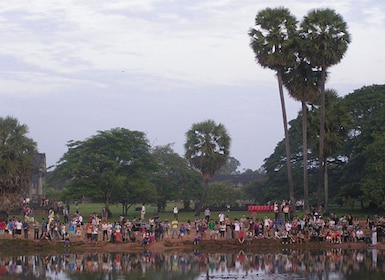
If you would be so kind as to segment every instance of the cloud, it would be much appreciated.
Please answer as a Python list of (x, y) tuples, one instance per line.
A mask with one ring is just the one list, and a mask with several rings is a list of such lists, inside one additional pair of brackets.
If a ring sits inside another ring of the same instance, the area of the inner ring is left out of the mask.
[[(193, 123), (210, 118), (225, 125), (233, 136), (232, 155), (241, 161), (243, 167), (257, 169), (273, 151), (275, 144), (283, 138), (283, 131), (275, 73), (256, 64), (247, 33), (258, 11), (267, 7), (285, 6), (300, 20), (310, 9), (331, 7), (342, 15), (347, 22), (352, 36), (352, 43), (341, 63), (331, 68), (331, 77), (326, 87), (336, 88), (341, 96), (363, 86), (374, 83), (383, 83), (382, 66), (385, 62), (385, 54), (378, 51), (378, 47), (385, 44), (383, 35), (385, 4), (381, 1), (357, 1), (347, 0), (330, 2), (325, 0), (314, 1), (294, 0), (281, 1), (229, 0), (123, 0), (101, 1), (53, 0), (16, 1), (0, 1), (0, 58), (2, 62), (0, 69), (0, 103), (7, 104), (2, 113), (13, 115), (29, 126), (31, 134), (38, 143), (40, 151), (47, 153), (49, 165), (54, 164), (66, 150), (65, 143), (70, 139), (81, 140), (101, 130), (122, 127), (146, 132), (152, 144), (175, 143), (175, 148), (182, 154), (185, 133)], [(294, 118), (300, 107), (299, 103), (287, 98), (289, 119)]]

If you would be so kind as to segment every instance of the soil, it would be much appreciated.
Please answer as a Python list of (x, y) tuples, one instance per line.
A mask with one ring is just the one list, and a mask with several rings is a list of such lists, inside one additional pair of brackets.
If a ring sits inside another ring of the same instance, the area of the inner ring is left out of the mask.
[[(200, 243), (195, 245), (191, 239), (169, 239), (162, 241), (154, 242), (144, 246), (137, 242), (119, 242), (115, 243), (107, 242), (100, 242), (97, 244), (92, 244), (82, 241), (72, 241), (70, 247), (66, 247), (63, 242), (58, 241), (38, 240), (10, 239), (0, 239), (0, 256), (19, 255), (21, 251), (23, 255), (38, 254), (51, 254), (69, 252), (77, 253), (94, 252), (104, 253), (109, 252), (125, 252), (130, 253), (141, 252), (144, 250), (161, 253), (166, 253), (178, 251), (189, 252), (197, 250), (203, 253), (216, 252), (232, 252), (242, 250), (246, 250), (261, 253), (268, 253), (279, 252), (285, 249), (306, 250), (314, 250), (334, 248), (343, 249), (363, 249), (374, 248), (370, 245), (368, 245), (364, 242), (353, 242), (338, 244), (332, 244), (324, 242), (305, 242), (301, 244), (281, 244), (280, 240), (270, 239), (255, 239), (249, 244), (241, 244), (236, 240), (201, 240)], [(380, 250), (385, 250), (385, 243), (379, 243), (374, 247)]]

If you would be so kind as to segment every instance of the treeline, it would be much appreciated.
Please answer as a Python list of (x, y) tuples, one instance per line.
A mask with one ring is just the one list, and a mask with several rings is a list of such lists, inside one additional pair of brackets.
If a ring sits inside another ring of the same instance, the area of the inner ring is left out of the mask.
[[(383, 205), (385, 190), (385, 85), (374, 85), (363, 87), (343, 97), (338, 97), (335, 91), (327, 90), (325, 95), (326, 99), (325, 144), (326, 166), (329, 188), (328, 196), (332, 202), (341, 205), (350, 205), (358, 201), (375, 208)], [(265, 172), (265, 179), (254, 183), (250, 188), (258, 202), (264, 202), (277, 199), (288, 199), (287, 190), (288, 188), (284, 139), (277, 144), (273, 153), (264, 161), (263, 168)], [(307, 106), (308, 146), (307, 159), (309, 186), (309, 201), (311, 206), (317, 206), (323, 203), (323, 192), (318, 192), (319, 176), (318, 139), (320, 110), (318, 101)], [(294, 186), (296, 200), (303, 198), (303, 160), (304, 156), (302, 148), (302, 110), (296, 119), (290, 121), (289, 135)]]

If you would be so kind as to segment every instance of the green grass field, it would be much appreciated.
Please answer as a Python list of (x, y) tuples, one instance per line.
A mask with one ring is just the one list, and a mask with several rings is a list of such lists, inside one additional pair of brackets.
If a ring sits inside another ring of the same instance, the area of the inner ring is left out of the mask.
[[(367, 214), (372, 218), (376, 215), (381, 216), (385, 215), (383, 211), (374, 211), (362, 210), (358, 205), (353, 208), (349, 207), (330, 207), (330, 212), (336, 213), (339, 216), (351, 214), (361, 220), (365, 219)], [(85, 204), (80, 204), (76, 207), (74, 204), (70, 205), (70, 214), (73, 215), (77, 210), (82, 214), (85, 219), (94, 212), (100, 214), (104, 204), (102, 203), (83, 203)], [(195, 221), (195, 212), (184, 212), (182, 208), (183, 204), (176, 204), (180, 210), (178, 216), (179, 221)], [(118, 220), (119, 216), (122, 215), (122, 205), (110, 205), (110, 208), (112, 215), (109, 220), (114, 221)], [(251, 215), (245, 207), (245, 211), (235, 211), (225, 212), (225, 215), (227, 215), (232, 219), (238, 218), (239, 219), (244, 215), (249, 218)], [(167, 207), (165, 212), (159, 214), (162, 221), (166, 219), (171, 220), (173, 217), (172, 208), (175, 203), (170, 203)], [(140, 217), (140, 211), (136, 210), (142, 206), (140, 205), (134, 205), (128, 210), (128, 214), (124, 216), (130, 220), (134, 217)], [(157, 209), (155, 205), (146, 205), (146, 218), (153, 216)], [(267, 213), (257, 213), (257, 218), (261, 219), (267, 215), (271, 218), (273, 218), (274, 214), (269, 212)], [(211, 216), (213, 219), (217, 219), (219, 211), (211, 211)], [(39, 221), (47, 215), (42, 214), (38, 214), (34, 217)], [(297, 215), (301, 217), (303, 216), (303, 212), (298, 210)], [(204, 214), (202, 210), (200, 217), (203, 218)], [(15, 215), (18, 217), (22, 219), (22, 215)]]

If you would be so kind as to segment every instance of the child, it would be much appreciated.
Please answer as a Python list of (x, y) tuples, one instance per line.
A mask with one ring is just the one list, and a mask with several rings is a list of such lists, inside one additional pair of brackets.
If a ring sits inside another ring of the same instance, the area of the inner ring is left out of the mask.
[(251, 244), (253, 237), (253, 233), (251, 231), (247, 231), (246, 238), (246, 244), (249, 245)]
[(186, 228), (184, 224), (182, 224), (179, 231), (179, 236), (177, 237), (183, 239), (183, 237), (186, 233)]
[(148, 233), (147, 233), (143, 234), (143, 236), (142, 243), (140, 243), (144, 246), (145, 246), (150, 242), (150, 238)]
[(198, 245), (200, 241), (200, 236), (201, 235), (197, 234), (194, 239), (193, 243), (194, 245)]
[(67, 237), (66, 237), (64, 242), (64, 246), (66, 247), (70, 247), (70, 239)]
[(238, 233), (238, 241), (241, 245), (242, 244), (245, 242), (244, 236), (244, 233), (241, 229)]

